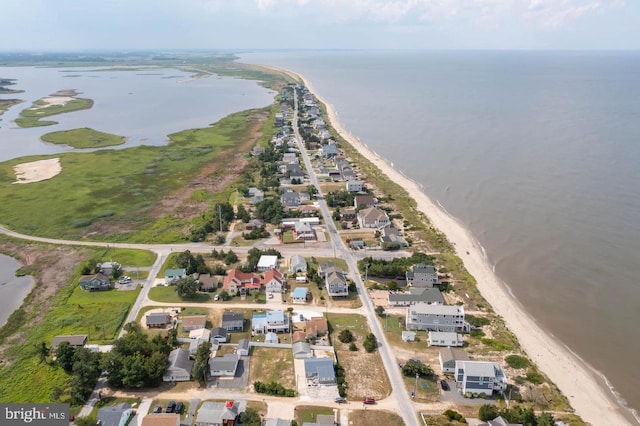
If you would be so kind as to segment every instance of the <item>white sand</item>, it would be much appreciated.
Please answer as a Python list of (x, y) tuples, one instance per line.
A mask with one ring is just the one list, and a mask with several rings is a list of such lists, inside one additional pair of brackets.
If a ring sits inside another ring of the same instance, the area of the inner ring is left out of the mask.
[(46, 108), (50, 106), (62, 106), (75, 99), (73, 97), (65, 96), (51, 96), (40, 99), (41, 101), (45, 102), (45, 105), (35, 105), (29, 108), (33, 110), (39, 109)]
[(477, 279), (479, 291), (505, 321), (509, 328), (517, 337), (522, 347), (543, 372), (544, 371), (569, 400), (576, 413), (585, 421), (595, 425), (626, 425), (631, 423), (623, 414), (623, 410), (601, 378), (597, 377), (594, 371), (567, 348), (540, 328), (535, 321), (509, 293), (503, 282), (497, 277), (483, 257), (482, 251), (468, 231), (429, 199), (417, 184), (397, 171), (342, 127), (333, 108), (318, 94), (304, 77), (300, 76), (309, 90), (326, 105), (331, 124), (340, 134), (346, 140), (364, 156), (375, 164), (386, 175), (409, 192), (417, 202), (418, 209), (428, 216), (436, 228), (442, 231), (455, 246), (468, 271)]
[(50, 179), (59, 174), (62, 169), (59, 158), (55, 158), (51, 159), (43, 160), (19, 164), (13, 167), (17, 179), (13, 184), (23, 184), (36, 182)]

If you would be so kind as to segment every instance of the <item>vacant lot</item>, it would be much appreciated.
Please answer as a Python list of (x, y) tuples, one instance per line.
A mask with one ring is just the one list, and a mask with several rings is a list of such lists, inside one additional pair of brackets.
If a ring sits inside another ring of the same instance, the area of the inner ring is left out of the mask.
[(403, 426), (405, 424), (400, 416), (392, 412), (376, 410), (354, 410), (349, 413), (349, 426), (367, 426), (374, 425), (397, 426)]
[[(391, 390), (389, 381), (378, 352), (366, 353), (362, 345), (365, 337), (370, 331), (365, 318), (357, 314), (331, 314), (327, 315), (331, 333), (331, 340), (336, 350), (338, 360), (345, 371), (347, 386), (347, 397), (351, 400), (359, 400), (365, 397), (383, 398), (389, 395)], [(348, 329), (353, 333), (358, 351), (349, 351), (349, 344), (340, 342), (338, 336), (343, 329)]]
[(286, 388), (295, 389), (295, 376), (293, 360), (293, 355), (291, 349), (279, 348), (253, 347), (250, 364), (250, 383), (257, 381), (268, 383), (273, 381), (281, 384)]

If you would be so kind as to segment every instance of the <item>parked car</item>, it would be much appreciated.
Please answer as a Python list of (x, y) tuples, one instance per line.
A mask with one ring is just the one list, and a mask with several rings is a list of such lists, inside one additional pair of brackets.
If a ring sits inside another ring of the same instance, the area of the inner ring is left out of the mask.
[(130, 277), (122, 277), (118, 282), (121, 284), (126, 284), (131, 282), (132, 281)]
[(375, 404), (375, 399), (371, 397), (365, 397), (362, 402), (364, 403), (362, 404)]
[(184, 408), (184, 404), (182, 402), (178, 402), (176, 405), (175, 410), (174, 408), (174, 413), (181, 414)]
[(220, 297), (217, 293), (214, 297), (214, 301), (218, 301)]
[(173, 413), (175, 409), (176, 405), (177, 404), (173, 401), (170, 401), (167, 406), (166, 413)]
[(347, 403), (347, 399), (344, 397), (336, 397), (334, 401), (337, 403)]
[(162, 413), (162, 407), (160, 406), (156, 406), (153, 411), (153, 413)]
[(442, 390), (447, 391), (450, 389), (449, 385), (445, 380), (441, 380), (440, 383)]

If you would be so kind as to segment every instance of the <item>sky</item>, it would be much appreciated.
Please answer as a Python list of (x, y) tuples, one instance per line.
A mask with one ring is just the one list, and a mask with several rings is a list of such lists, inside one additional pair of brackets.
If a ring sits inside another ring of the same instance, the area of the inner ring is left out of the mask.
[(640, 0), (99, 0), (2, 0), (2, 36), (0, 40), (0, 51), (33, 50), (156, 49), (466, 49), (640, 49)]

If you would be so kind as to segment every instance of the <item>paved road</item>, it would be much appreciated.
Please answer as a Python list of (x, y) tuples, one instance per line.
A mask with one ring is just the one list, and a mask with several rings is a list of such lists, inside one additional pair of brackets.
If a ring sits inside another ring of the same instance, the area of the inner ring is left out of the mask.
[[(318, 204), (331, 239), (325, 243), (306, 243), (301, 247), (297, 245), (278, 246), (278, 250), (286, 257), (298, 254), (310, 257), (337, 257), (345, 260), (349, 268), (349, 272), (355, 283), (364, 307), (358, 310), (348, 309), (350, 313), (359, 312), (366, 315), (372, 331), (378, 340), (380, 354), (392, 386), (392, 395), (386, 399), (393, 411), (399, 412), (407, 426), (418, 425), (414, 407), (405, 388), (393, 354), (380, 325), (376, 319), (373, 304), (368, 297), (357, 267), (357, 259), (367, 256), (388, 259), (409, 254), (405, 252), (391, 252), (364, 250), (353, 252), (346, 247), (340, 238), (314, 172), (310, 159), (298, 131), (298, 102), (296, 93), (295, 100), (295, 111), (292, 127), (311, 182), (318, 190)], [(233, 234), (229, 231), (224, 246), (214, 246), (207, 243), (163, 244), (145, 244), (80, 241), (39, 237), (22, 234), (8, 229), (0, 225), (0, 233), (20, 239), (63, 245), (105, 247), (148, 250), (156, 253), (157, 257), (149, 272), (148, 277), (125, 322), (135, 321), (140, 309), (149, 303), (148, 294), (167, 256), (174, 251), (178, 252), (186, 250), (196, 253), (207, 253), (214, 249), (227, 248), (244, 255), (252, 246), (236, 247), (229, 247)], [(87, 403), (80, 412), (79, 416), (88, 416), (98, 400), (98, 394), (105, 385), (105, 380), (101, 378)], [(186, 306), (207, 306), (202, 304), (180, 303)], [(343, 311), (339, 308), (330, 308), (332, 312)], [(246, 394), (238, 394), (238, 398), (246, 397)], [(255, 245), (263, 247), (263, 242)], [(163, 303), (153, 303), (157, 305), (166, 305)], [(121, 330), (120, 337), (125, 333)]]
[(318, 189), (318, 203), (334, 249), (335, 257), (339, 257), (346, 261), (351, 276), (357, 287), (359, 295), (362, 301), (371, 330), (379, 342), (378, 350), (391, 383), (392, 391), (390, 398), (395, 399), (394, 410), (400, 414), (407, 426), (418, 425), (418, 420), (395, 360), (394, 356), (380, 325), (376, 318), (373, 303), (367, 295), (365, 287), (358, 270), (357, 263), (352, 251), (347, 249), (340, 237), (337, 230), (313, 169), (309, 156), (304, 146), (298, 130), (298, 105), (297, 92), (294, 91), (294, 118), (292, 124), (295, 136), (311, 182)]

